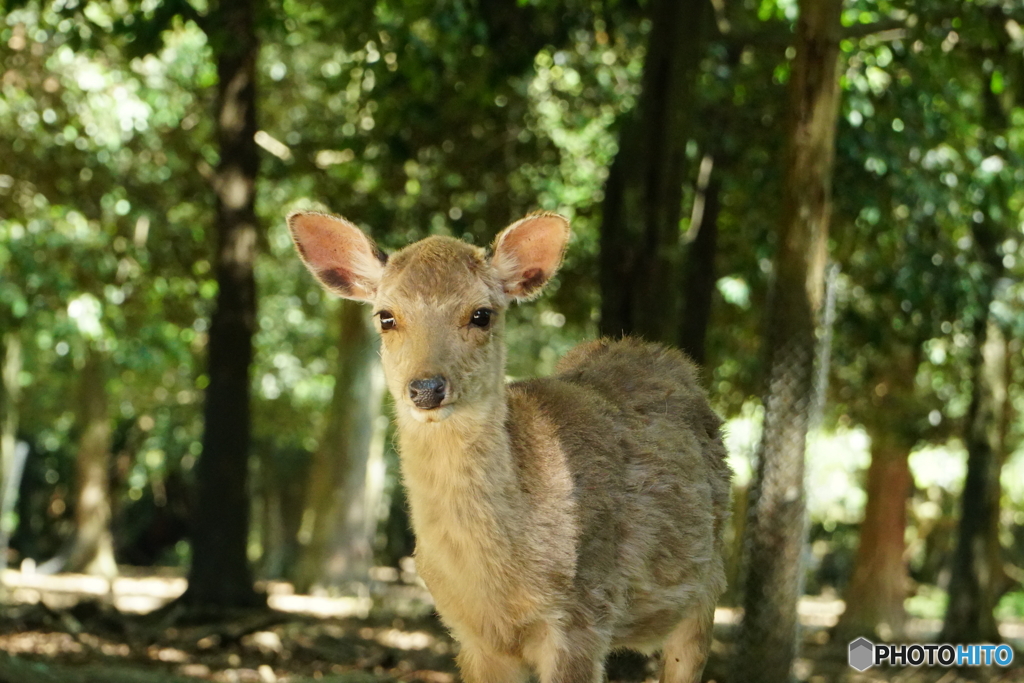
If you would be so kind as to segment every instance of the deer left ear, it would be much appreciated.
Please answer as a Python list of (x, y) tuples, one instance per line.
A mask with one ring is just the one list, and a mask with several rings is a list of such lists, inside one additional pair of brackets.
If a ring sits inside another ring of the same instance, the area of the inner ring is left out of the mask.
[(569, 221), (561, 215), (548, 212), (539, 212), (528, 216), (510, 225), (499, 234), (494, 241), (492, 263), (502, 282), (505, 293), (512, 299), (526, 300), (538, 295), (560, 266), (570, 235)]
[(352, 223), (341, 217), (315, 212), (297, 212), (288, 216), (288, 224), (297, 250), (304, 263), (325, 289), (345, 298), (367, 302), (373, 301), (387, 258), (368, 236)]

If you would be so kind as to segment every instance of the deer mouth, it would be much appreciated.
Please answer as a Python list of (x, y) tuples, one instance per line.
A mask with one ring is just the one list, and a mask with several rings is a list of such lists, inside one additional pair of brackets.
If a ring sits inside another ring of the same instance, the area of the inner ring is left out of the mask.
[(423, 409), (413, 406), (409, 406), (409, 412), (413, 419), (421, 423), (432, 423), (441, 422), (447, 419), (454, 411), (454, 405), (447, 403), (434, 408), (427, 409)]

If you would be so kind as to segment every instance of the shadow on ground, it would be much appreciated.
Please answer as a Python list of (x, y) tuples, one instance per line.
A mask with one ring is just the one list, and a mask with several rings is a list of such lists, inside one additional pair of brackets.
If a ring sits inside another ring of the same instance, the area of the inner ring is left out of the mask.
[[(270, 603), (301, 608), (225, 613), (198, 621), (188, 614), (166, 610), (145, 615), (119, 609), (112, 589), (103, 597), (90, 590), (76, 593), (68, 577), (33, 578), (31, 591), (7, 590), (0, 618), (0, 683), (197, 683), (201, 681), (271, 683), (373, 683), (377, 682), (454, 683), (459, 680), (454, 662), (456, 647), (430, 609), (429, 596), (414, 585), (389, 584), (375, 587), (373, 601), (298, 596)], [(828, 627), (836, 606), (810, 602), (800, 608), (805, 623), (803, 648), (795, 667), (796, 679), (810, 683), (913, 683), (1024, 682), (1024, 658), (1018, 653), (1014, 667), (958, 670), (922, 667), (870, 669), (860, 674), (847, 665), (845, 644), (829, 643)], [(726, 682), (737, 615), (722, 609), (716, 621), (715, 641), (704, 681)], [(656, 680), (658, 661), (629, 654), (614, 655), (607, 666), (610, 682)], [(151, 581), (164, 602), (176, 592)], [(127, 604), (141, 604), (136, 595)], [(278, 585), (277, 595), (289, 594)]]

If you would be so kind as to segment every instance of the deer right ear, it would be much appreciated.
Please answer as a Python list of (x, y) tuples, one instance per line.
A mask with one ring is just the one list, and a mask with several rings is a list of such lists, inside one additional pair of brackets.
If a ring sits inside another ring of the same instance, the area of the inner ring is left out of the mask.
[(298, 253), (309, 270), (320, 282), (325, 289), (345, 298), (370, 302), (376, 294), (387, 257), (363, 231), (344, 218), (316, 212), (296, 212), (288, 216), (288, 225)]
[(494, 241), (492, 262), (502, 282), (505, 293), (512, 299), (525, 300), (535, 297), (557, 270), (561, 263), (570, 235), (569, 221), (565, 218), (552, 212), (537, 212), (517, 221), (501, 232)]

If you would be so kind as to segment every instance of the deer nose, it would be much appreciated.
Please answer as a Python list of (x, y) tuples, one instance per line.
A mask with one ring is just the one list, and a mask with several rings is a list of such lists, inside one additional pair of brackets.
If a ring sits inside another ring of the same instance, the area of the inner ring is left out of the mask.
[(409, 383), (409, 396), (413, 403), (420, 409), (428, 410), (437, 408), (445, 398), (446, 392), (446, 379), (439, 375), (430, 378), (413, 380)]

